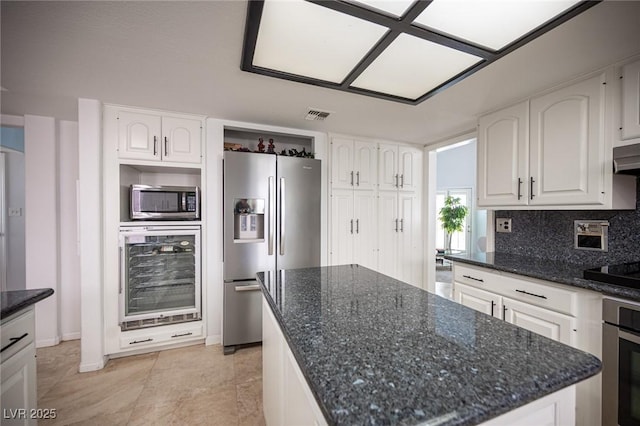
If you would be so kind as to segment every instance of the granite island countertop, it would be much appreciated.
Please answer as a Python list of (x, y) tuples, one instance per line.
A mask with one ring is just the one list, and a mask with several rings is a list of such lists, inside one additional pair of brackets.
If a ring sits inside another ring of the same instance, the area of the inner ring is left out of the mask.
[(593, 265), (579, 264), (500, 252), (489, 252), (485, 253), (477, 253), (444, 255), (449, 260), (487, 268), (499, 271), (507, 272), (595, 291), (608, 295), (636, 301), (640, 301), (640, 288), (629, 288), (583, 278), (583, 271)]
[(258, 274), (266, 300), (271, 308), (320, 408), (329, 424), (476, 425), (596, 374), (601, 370), (601, 362), (594, 356), (549, 339), (357, 265), (310, 268)]
[(54, 290), (50, 288), (43, 288), (41, 289), (18, 290), (4, 291), (0, 292), (0, 300), (1, 304), (0, 319), (4, 319), (15, 313), (32, 305), (39, 301), (51, 296), (54, 292)]

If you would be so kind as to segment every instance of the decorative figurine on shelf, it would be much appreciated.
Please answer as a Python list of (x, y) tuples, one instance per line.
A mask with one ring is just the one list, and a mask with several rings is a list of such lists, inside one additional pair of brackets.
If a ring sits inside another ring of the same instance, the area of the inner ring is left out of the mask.
[(283, 149), (280, 154), (282, 156), (287, 156), (287, 153), (285, 149)]
[(268, 145), (267, 152), (271, 154), (275, 154), (275, 148), (273, 139), (270, 138), (269, 141)]
[(258, 148), (258, 152), (263, 153), (265, 152), (265, 146), (263, 138), (259, 138)]

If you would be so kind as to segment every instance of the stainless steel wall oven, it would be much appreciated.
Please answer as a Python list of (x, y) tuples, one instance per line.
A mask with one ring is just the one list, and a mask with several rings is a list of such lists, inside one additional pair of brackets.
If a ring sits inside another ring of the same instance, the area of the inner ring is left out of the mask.
[(153, 226), (137, 227), (121, 227), (120, 234), (120, 326), (123, 331), (145, 327), (197, 320), (201, 319), (201, 271), (200, 226)]
[(603, 422), (603, 426), (615, 425), (624, 426), (640, 426), (640, 305), (611, 299), (603, 299)]

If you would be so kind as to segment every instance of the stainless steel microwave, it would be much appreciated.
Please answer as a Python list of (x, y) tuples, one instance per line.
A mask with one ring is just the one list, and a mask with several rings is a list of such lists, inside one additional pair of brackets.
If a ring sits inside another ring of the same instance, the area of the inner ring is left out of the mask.
[(198, 187), (167, 186), (159, 186), (141, 185), (137, 184), (130, 187), (130, 215), (132, 220), (196, 220), (200, 219), (200, 191)]

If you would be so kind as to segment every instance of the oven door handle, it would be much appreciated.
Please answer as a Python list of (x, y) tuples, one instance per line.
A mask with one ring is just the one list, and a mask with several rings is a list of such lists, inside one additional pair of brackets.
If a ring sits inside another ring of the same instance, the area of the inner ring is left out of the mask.
[(619, 338), (621, 338), (631, 342), (635, 344), (640, 345), (640, 336), (636, 334), (626, 331), (622, 330), (624, 329), (620, 329), (619, 328), (618, 333)]

